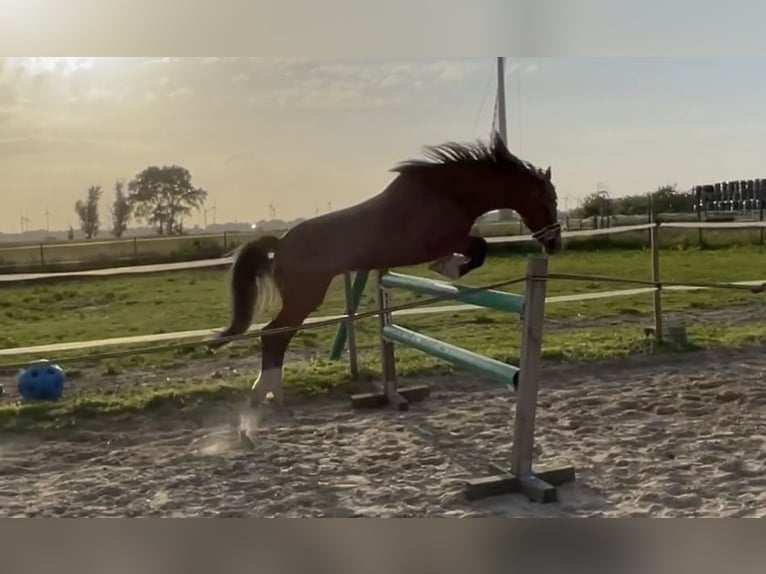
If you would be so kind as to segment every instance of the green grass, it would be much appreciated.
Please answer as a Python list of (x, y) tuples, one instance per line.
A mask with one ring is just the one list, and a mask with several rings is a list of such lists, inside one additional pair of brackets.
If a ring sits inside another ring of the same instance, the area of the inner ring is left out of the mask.
[[(0, 293), (0, 348), (224, 326), (229, 316), (228, 277), (224, 271), (200, 270), (156, 275), (69, 281), (57, 284), (5, 287)], [(651, 294), (631, 297), (549, 305), (546, 312), (549, 319), (569, 320), (568, 329), (546, 331), (543, 353), (545, 360), (574, 362), (616, 358), (650, 351), (638, 325), (648, 323), (652, 307)], [(250, 382), (247, 377), (230, 380), (171, 382), (159, 389), (143, 387), (91, 395), (50, 405), (0, 406), (0, 424), (7, 426), (61, 424), (102, 413), (132, 412), (165, 405), (191, 404), (239, 395)], [(520, 343), (518, 319), (492, 310), (403, 317), (397, 323), (500, 360), (517, 363)], [(724, 249), (667, 249), (661, 254), (662, 278), (671, 281), (734, 281), (766, 278), (766, 266), (755, 264), (764, 257), (757, 246), (741, 246)], [(322, 394), (348, 391), (356, 387), (348, 381), (346, 364), (325, 362), (336, 327), (299, 332), (290, 348), (294, 355), (286, 369), (286, 382), (297, 394)], [(550, 272), (601, 275), (649, 279), (649, 251), (607, 249), (593, 252), (570, 250), (550, 260)], [(125, 356), (105, 360), (71, 361), (79, 353), (63, 353), (48, 357), (61, 362), (74, 379), (79, 369), (95, 365), (105, 377), (123, 372), (179, 366), (211, 359), (201, 348), (136, 354), (131, 348), (120, 350)], [(709, 291), (663, 294), (664, 312), (714, 309), (749, 304), (766, 304), (766, 300), (744, 291)], [(706, 323), (689, 326), (690, 348), (743, 345), (766, 342), (766, 324), (754, 323), (723, 328)], [(526, 263), (525, 257), (503, 252), (466, 278), (466, 284), (481, 285), (523, 276)], [(363, 383), (379, 376), (377, 322), (376, 318), (360, 320), (357, 327)], [(402, 377), (451, 372), (450, 366), (420, 353), (399, 347), (397, 351), (397, 368)], [(549, 281), (548, 295), (583, 293), (632, 287), (604, 281)], [(220, 350), (217, 357), (230, 358), (232, 367), (237, 365), (236, 359), (258, 352), (258, 339), (248, 339)], [(344, 300), (341, 279), (337, 278), (316, 316), (342, 312)], [(631, 326), (578, 325), (579, 322), (619, 317), (633, 318), (638, 323)], [(363, 297), (361, 309), (374, 309), (375, 303), (372, 281)], [(417, 297), (398, 291), (393, 296), (393, 304), (411, 301)], [(422, 266), (401, 271), (435, 277)], [(2, 357), (0, 364), (33, 357)]]
[[(228, 275), (222, 270), (195, 270), (154, 275), (80, 280), (45, 285), (4, 287), (0, 295), (0, 320), (4, 327), (0, 335), (0, 348), (220, 327), (227, 323), (229, 314)], [(752, 264), (764, 257), (758, 247), (737, 247), (724, 250), (665, 250), (661, 256), (662, 278), (667, 281), (724, 281), (766, 279), (766, 268)], [(606, 251), (597, 252), (568, 251), (550, 260), (550, 272), (609, 276), (648, 280), (650, 276), (650, 258), (647, 250)], [(635, 297), (607, 299), (550, 305), (547, 311), (550, 318), (592, 318), (650, 313), (652, 302), (650, 294)], [(761, 300), (746, 292), (717, 290), (686, 293), (667, 293), (663, 295), (664, 310), (704, 309), (743, 304)], [(463, 283), (477, 286), (521, 277), (525, 274), (526, 257), (506, 254), (488, 259), (484, 266), (471, 274)], [(633, 285), (593, 281), (554, 281), (549, 282), (548, 296), (628, 288)], [(323, 304), (313, 316), (341, 313), (345, 307), (341, 278), (336, 278)], [(361, 310), (375, 308), (374, 286), (371, 280), (362, 299)], [(326, 335), (308, 332), (303, 343), (308, 347), (326, 345)], [(417, 296), (398, 291), (393, 296), (393, 304), (413, 301)], [(451, 329), (464, 320), (470, 321), (473, 314), (462, 313), (449, 323)], [(423, 267), (404, 269), (408, 273), (437, 277)], [(509, 290), (523, 291), (520, 285)], [(442, 320), (423, 317), (425, 321)]]
[[(220, 257), (241, 243), (258, 236), (261, 232), (229, 232), (210, 235), (191, 235), (179, 237), (147, 237), (116, 240), (107, 236), (88, 241), (67, 242), (63, 241), (33, 244), (0, 244), (0, 270), (16, 272), (35, 272), (68, 271), (125, 265), (176, 262)], [(703, 247), (707, 248), (755, 245), (764, 246), (764, 234), (762, 230), (750, 229), (719, 230), (671, 229), (663, 228), (661, 232), (662, 245), (666, 247)], [(649, 236), (647, 231), (632, 232), (568, 239), (568, 248), (574, 250), (617, 249), (637, 249), (649, 246)], [(476, 226), (478, 232), (487, 237), (498, 236), (509, 236), (528, 233), (525, 225), (515, 222), (482, 223)], [(647, 223), (647, 216), (615, 216), (610, 223), (614, 227)], [(593, 228), (593, 220), (568, 219), (564, 223), (568, 229), (574, 231)], [(696, 221), (690, 214), (672, 214), (668, 216), (660, 216), (660, 220)], [(533, 245), (515, 245), (509, 249), (516, 251), (529, 250)]]
[[(166, 407), (174, 409), (197, 406), (215, 401), (238, 401), (244, 399), (252, 377), (236, 376), (231, 378), (200, 381), (170, 381), (158, 389), (145, 387), (129, 392), (116, 389), (107, 394), (102, 392), (54, 403), (11, 405), (0, 406), (0, 428), (7, 429), (41, 428), (70, 426), (95, 417), (139, 412)], [(555, 363), (573, 363), (620, 358), (638, 354), (663, 354), (724, 346), (737, 347), (766, 343), (766, 324), (756, 324), (724, 328), (713, 326), (692, 326), (689, 330), (690, 345), (680, 349), (669, 346), (653, 347), (637, 329), (629, 327), (586, 329), (575, 332), (553, 332), (544, 339), (543, 361)], [(377, 354), (368, 349), (360, 354), (360, 379), (355, 382), (350, 382), (346, 363), (320, 360), (293, 362), (285, 367), (285, 384), (290, 396), (340, 395), (364, 389), (369, 381), (379, 378), (380, 370)], [(477, 331), (465, 329), (451, 332), (443, 338), (449, 342), (479, 351), (488, 356), (517, 364), (520, 341), (519, 334), (509, 328), (502, 339), (488, 336), (479, 337)], [(402, 378), (453, 373), (454, 369), (448, 364), (413, 350), (397, 347), (397, 374)]]

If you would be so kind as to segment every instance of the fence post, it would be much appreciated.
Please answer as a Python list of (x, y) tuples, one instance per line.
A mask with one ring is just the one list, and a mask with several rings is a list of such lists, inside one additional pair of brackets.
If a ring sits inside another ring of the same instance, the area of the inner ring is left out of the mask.
[(228, 245), (228, 238), (227, 233), (225, 230), (223, 233), (223, 245), (224, 249), (226, 249)]
[(45, 246), (41, 243), (39, 246), (40, 260), (42, 268), (43, 267), (45, 266), (44, 247)]
[[(695, 188), (696, 208), (698, 224), (702, 222), (702, 218), (703, 190), (702, 186), (696, 186)], [(703, 242), (702, 234), (703, 232), (701, 225), (698, 229), (698, 244), (701, 248)]]
[[(654, 211), (654, 197), (653, 193), (648, 193), (648, 204), (647, 202), (648, 207), (647, 220), (648, 224), (653, 224), (655, 220)], [(651, 243), (652, 237), (651, 226), (649, 232), (649, 237), (650, 249), (651, 247)]]
[(343, 274), (344, 280), (344, 286), (346, 303), (345, 307), (348, 318), (346, 322), (346, 330), (348, 346), (349, 358), (350, 377), (353, 382), (358, 379), (358, 360), (355, 333), (355, 325), (356, 305), (354, 304), (351, 280), (349, 271)]
[(134, 237), (133, 240), (133, 254), (135, 260), (136, 258), (137, 260), (138, 256), (137, 237)]
[(511, 472), (518, 477), (526, 479), (533, 477), (532, 465), (534, 445), (534, 434), (537, 398), (541, 365), (541, 355), (547, 281), (548, 259), (543, 256), (533, 256), (528, 259), (522, 339), (516, 407), (514, 422), (514, 435), (511, 457)]
[[(759, 215), (759, 221), (764, 222), (764, 203), (766, 192), (766, 180), (758, 180)], [(763, 245), (764, 243), (764, 229), (765, 228), (761, 227), (760, 232), (760, 244)]]
[(392, 316), (390, 312), (383, 312), (383, 309), (387, 309), (390, 305), (390, 297), (386, 289), (382, 283), (382, 278), (388, 269), (381, 269), (376, 274), (376, 283), (379, 312), (379, 325), (383, 382), (385, 395), (392, 403), (397, 402), (395, 396), (397, 391), (394, 345), (384, 337), (383, 332), (384, 327), (392, 324)]
[(655, 285), (655, 289), (653, 293), (654, 329), (655, 337), (656, 341), (661, 343), (663, 339), (662, 309), (661, 298), (661, 288), (658, 284), (660, 281), (660, 266), (659, 251), (660, 247), (659, 228), (659, 222), (655, 222), (650, 229), (651, 235), (651, 265), (652, 281)]

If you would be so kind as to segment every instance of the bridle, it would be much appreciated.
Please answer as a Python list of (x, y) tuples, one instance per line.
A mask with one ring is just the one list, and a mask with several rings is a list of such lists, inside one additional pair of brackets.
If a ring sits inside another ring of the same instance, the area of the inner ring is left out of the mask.
[(532, 234), (532, 238), (540, 243), (545, 244), (559, 237), (561, 232), (561, 225), (558, 221), (540, 229)]

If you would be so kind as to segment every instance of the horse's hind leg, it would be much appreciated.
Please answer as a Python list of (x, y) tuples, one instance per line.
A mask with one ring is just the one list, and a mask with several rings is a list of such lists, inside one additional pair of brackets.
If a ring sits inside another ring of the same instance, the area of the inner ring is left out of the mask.
[(270, 392), (272, 393), (275, 406), (280, 409), (284, 406), (284, 396), (282, 380), (284, 357), (289, 344), (306, 318), (321, 305), (333, 277), (312, 275), (308, 277), (284, 277), (280, 286), (282, 308), (275, 318), (264, 328), (267, 330), (285, 328), (289, 330), (270, 334), (265, 334), (261, 337), (262, 351), (261, 372), (251, 388), (250, 404), (253, 408), (259, 406)]

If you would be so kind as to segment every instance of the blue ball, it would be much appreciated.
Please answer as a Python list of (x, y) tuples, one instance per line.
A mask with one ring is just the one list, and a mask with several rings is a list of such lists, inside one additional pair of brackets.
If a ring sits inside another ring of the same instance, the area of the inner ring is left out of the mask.
[(65, 374), (62, 368), (58, 365), (49, 363), (45, 361), (32, 365), (20, 373), (17, 379), (18, 392), (24, 400), (53, 401), (60, 399), (62, 395), (65, 382)]

